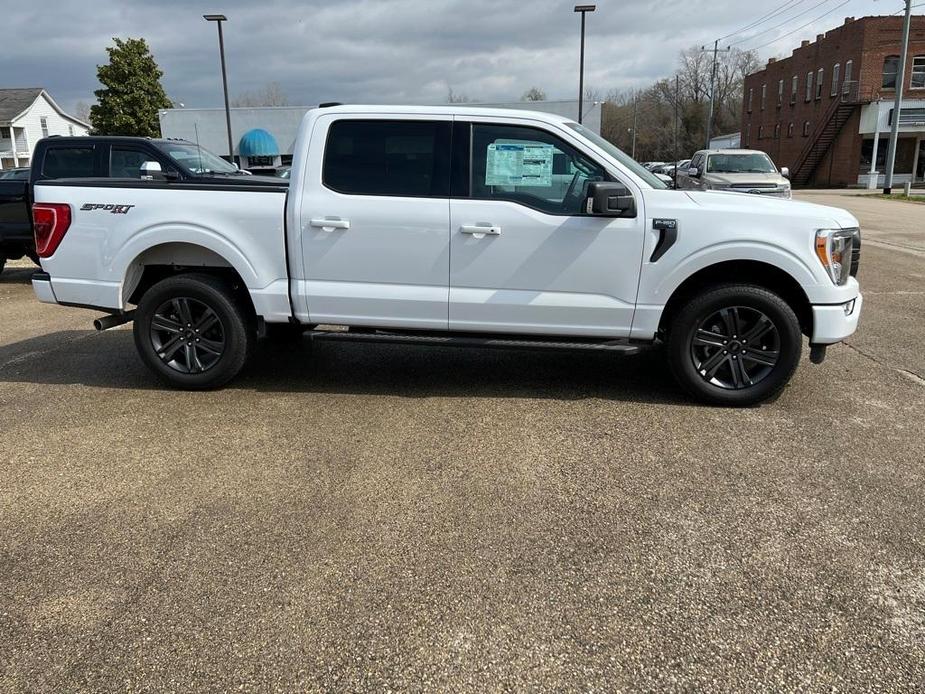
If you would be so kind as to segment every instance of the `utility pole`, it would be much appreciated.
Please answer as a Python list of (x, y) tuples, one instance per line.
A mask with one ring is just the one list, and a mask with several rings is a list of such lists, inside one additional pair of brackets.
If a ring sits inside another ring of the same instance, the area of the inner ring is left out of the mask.
[(637, 121), (637, 116), (638, 96), (634, 93), (633, 112), (632, 144), (631, 153), (631, 157), (635, 160), (636, 141)]
[[(673, 157), (676, 165), (679, 160), (678, 153), (679, 145), (678, 141), (679, 137), (679, 111), (680, 107), (679, 94), (679, 77), (676, 73), (675, 80), (675, 92), (674, 107), (675, 111), (674, 130), (674, 138)], [(675, 180), (677, 176), (677, 168), (675, 165)]]
[(596, 5), (576, 5), (573, 12), (580, 13), (581, 17), (580, 61), (579, 80), (578, 113), (578, 123), (581, 124), (583, 115), (583, 83), (584, 61), (585, 29), (585, 17), (587, 12), (594, 12), (596, 9)]
[(891, 128), (886, 165), (883, 194), (888, 195), (892, 192), (893, 175), (898, 137), (898, 130), (901, 111), (902, 97), (909, 45), (912, 0), (905, 0), (905, 12), (903, 28), (902, 46), (898, 72), (896, 78), (894, 106), (892, 116)]
[[(706, 127), (706, 143), (705, 147), (709, 150), (712, 133), (712, 124), (715, 105), (715, 88), (717, 68), (718, 52), (718, 46), (719, 38), (714, 43), (711, 75), (710, 98), (710, 102), (707, 122)], [(722, 50), (729, 52), (731, 49), (731, 45)], [(700, 49), (703, 51), (709, 50), (704, 46)]]

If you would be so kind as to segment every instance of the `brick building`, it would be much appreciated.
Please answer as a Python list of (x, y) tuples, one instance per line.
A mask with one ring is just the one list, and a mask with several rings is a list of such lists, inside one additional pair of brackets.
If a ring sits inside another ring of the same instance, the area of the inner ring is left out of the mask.
[[(746, 77), (744, 85), (741, 146), (766, 151), (779, 167), (789, 167), (794, 186), (882, 185), (901, 46), (902, 16), (879, 17), (847, 18), (843, 25), (817, 36), (815, 42), (805, 41), (787, 59), (770, 59), (765, 68)], [(911, 179), (918, 184), (925, 179), (925, 15), (913, 15), (901, 110), (894, 183), (900, 185)], [(876, 175), (870, 174), (873, 160)]]

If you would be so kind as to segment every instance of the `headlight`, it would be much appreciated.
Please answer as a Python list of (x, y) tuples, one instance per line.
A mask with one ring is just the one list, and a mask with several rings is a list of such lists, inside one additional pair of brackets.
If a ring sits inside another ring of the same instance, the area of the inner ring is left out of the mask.
[(823, 229), (816, 232), (815, 245), (816, 254), (826, 269), (829, 276), (836, 285), (845, 285), (849, 277), (854, 239), (857, 229)]

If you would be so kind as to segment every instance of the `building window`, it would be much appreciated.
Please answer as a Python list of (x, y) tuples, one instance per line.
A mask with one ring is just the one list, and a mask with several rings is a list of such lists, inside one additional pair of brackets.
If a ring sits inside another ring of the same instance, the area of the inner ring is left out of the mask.
[(750, 141), (750, 136), (751, 122), (747, 123), (746, 124), (744, 143), (746, 147), (749, 145)]
[(747, 112), (750, 113), (752, 112), (753, 96), (753, 88), (749, 88), (748, 95), (747, 108)]
[(791, 86), (791, 90), (790, 103), (795, 104), (797, 98), (798, 90), (798, 75), (793, 75), (792, 80)]
[(761, 90), (761, 98), (760, 107), (762, 111), (765, 109), (766, 101), (766, 97), (767, 85), (763, 83)]
[(925, 89), (925, 55), (920, 55), (913, 58), (911, 81), (910, 88), (915, 89)]
[(49, 133), (47, 119), (46, 117), (42, 116), (40, 119), (40, 124), (42, 133), (42, 137), (48, 137)]
[(760, 141), (763, 137), (763, 125), (759, 125), (758, 132), (758, 140)]
[(68, 125), (68, 132), (69, 136), (74, 136), (74, 132), (73, 125)]
[(889, 56), (884, 59), (882, 75), (882, 83), (881, 85), (883, 89), (895, 89), (897, 77), (899, 60), (899, 56)]
[(808, 102), (812, 99), (813, 79), (813, 72), (808, 72), (806, 76), (805, 101)]
[(780, 123), (775, 124), (774, 135), (774, 139), (779, 139), (780, 137), (780, 132), (781, 128)]
[(780, 107), (783, 101), (784, 79), (780, 79), (778, 85), (777, 106)]
[(808, 138), (809, 134), (810, 122), (808, 121), (804, 121), (803, 126), (803, 136)]
[(794, 123), (790, 122), (788, 126), (788, 131), (787, 135), (789, 139), (793, 137), (794, 129)]
[(833, 68), (832, 82), (831, 87), (831, 91), (830, 95), (835, 96), (838, 92), (838, 87), (840, 72), (840, 64), (836, 63)]
[(852, 80), (853, 66), (853, 60), (848, 60), (845, 64), (845, 70), (843, 86), (843, 93), (847, 94), (850, 89), (850, 84)]
[(820, 68), (817, 70), (816, 81), (816, 99), (820, 99), (822, 95), (823, 90), (824, 72), (824, 68)]

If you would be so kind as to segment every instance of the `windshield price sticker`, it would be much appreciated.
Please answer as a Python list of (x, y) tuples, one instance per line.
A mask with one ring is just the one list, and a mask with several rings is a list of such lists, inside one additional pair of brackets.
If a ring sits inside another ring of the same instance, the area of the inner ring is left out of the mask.
[(555, 149), (552, 145), (542, 144), (507, 144), (491, 143), (487, 148), (485, 185), (542, 186), (549, 187), (552, 183), (553, 157)]

